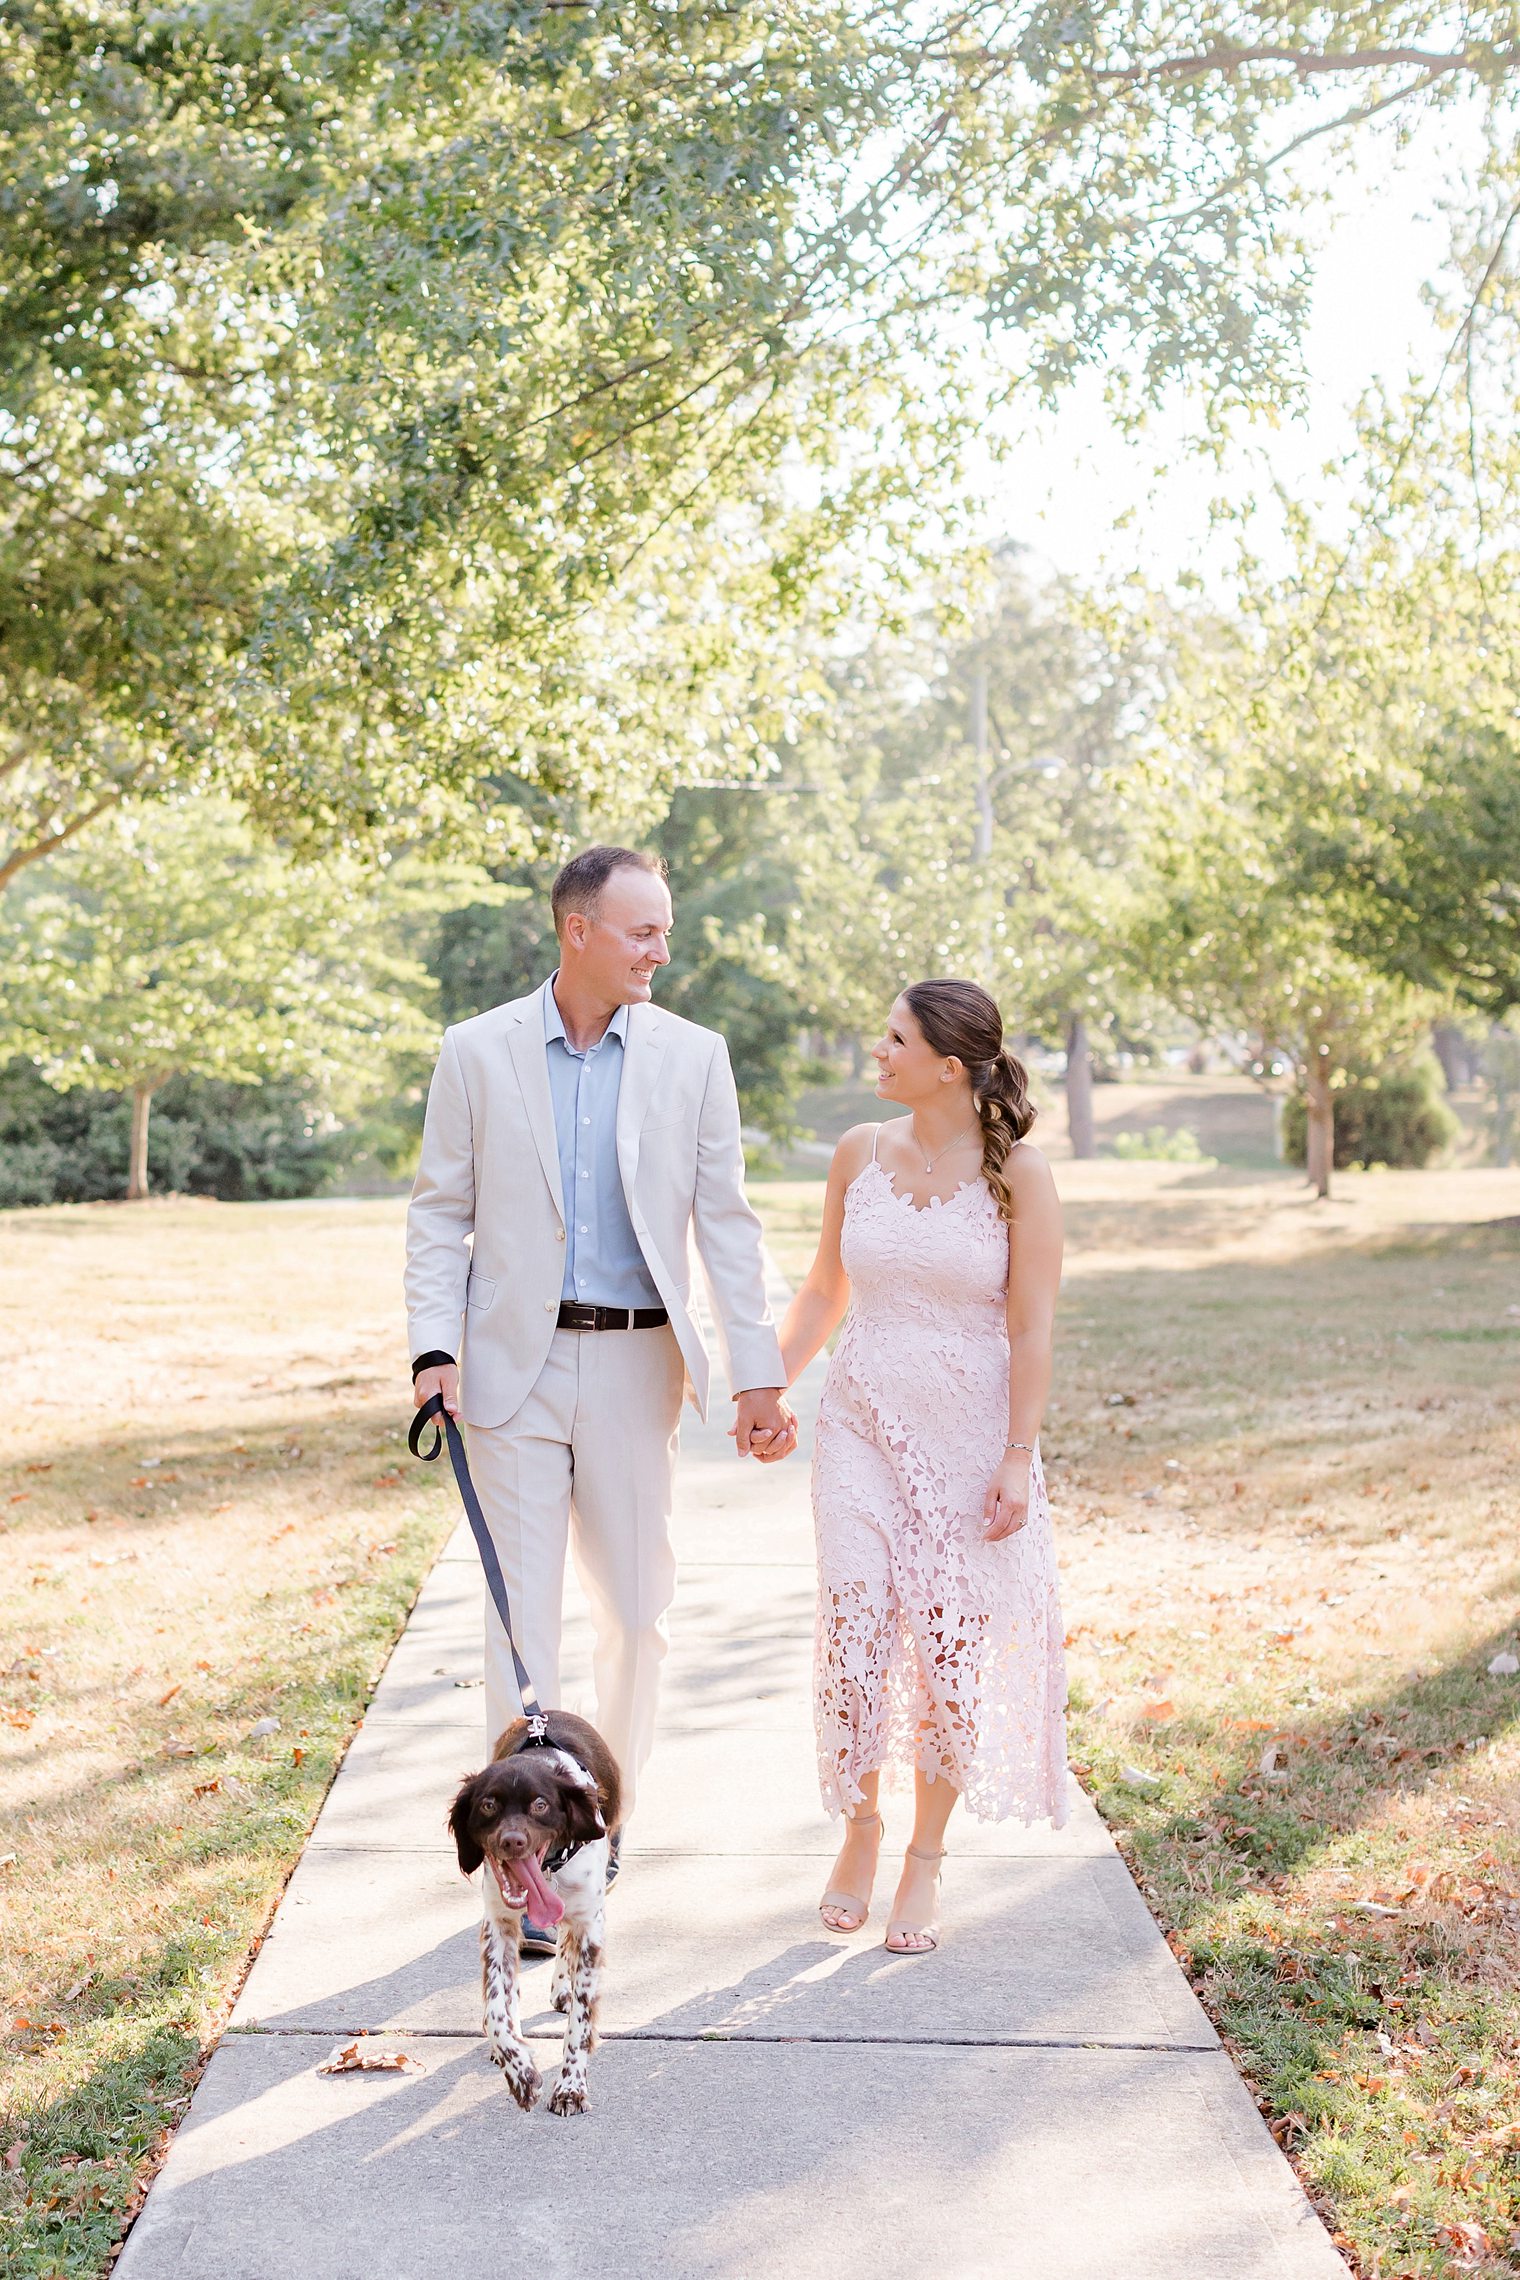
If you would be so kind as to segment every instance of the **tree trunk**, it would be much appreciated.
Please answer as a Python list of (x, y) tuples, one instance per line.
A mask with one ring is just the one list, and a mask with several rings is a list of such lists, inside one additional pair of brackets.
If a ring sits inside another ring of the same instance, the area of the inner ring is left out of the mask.
[(143, 1200), (149, 1194), (148, 1162), (148, 1137), (151, 1100), (156, 1089), (152, 1084), (140, 1083), (133, 1087), (129, 1180), (126, 1200)]
[(1092, 1063), (1084, 1017), (1078, 1012), (1069, 1017), (1066, 1042), (1067, 1052), (1066, 1088), (1069, 1136), (1073, 1154), (1077, 1159), (1092, 1159), (1096, 1154), (1094, 1130)]
[(1432, 1048), (1441, 1066), (1446, 1087), (1449, 1093), (1468, 1080), (1463, 1039), (1453, 1023), (1438, 1022), (1433, 1025), (1431, 1036)]
[(1330, 1196), (1334, 1149), (1334, 1106), (1329, 1080), (1330, 1068), (1328, 1052), (1311, 1048), (1306, 1077), (1307, 1121), (1306, 1149), (1308, 1178), (1320, 1198)]

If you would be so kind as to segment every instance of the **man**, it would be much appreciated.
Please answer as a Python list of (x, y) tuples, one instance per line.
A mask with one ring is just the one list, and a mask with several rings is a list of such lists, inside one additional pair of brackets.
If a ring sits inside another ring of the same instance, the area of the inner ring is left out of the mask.
[[(408, 1226), (407, 1298), (417, 1404), (438, 1393), (465, 1426), (473, 1475), (501, 1562), (520, 1648), (541, 1702), (557, 1706), (564, 1561), (569, 1537), (593, 1612), (596, 1722), (618, 1760), (629, 1806), (650, 1747), (675, 1567), (669, 1527), (682, 1397), (706, 1416), (710, 1367), (690, 1306), (689, 1236), (695, 1234), (735, 1402), (737, 1451), (773, 1462), (796, 1447), (776, 1332), (765, 1300), (760, 1227), (744, 1196), (738, 1101), (723, 1038), (652, 1005), (653, 973), (668, 962), (672, 909), (662, 862), (622, 847), (593, 846), (564, 866), (551, 889), (560, 967), (539, 990), (447, 1030), (432, 1083)], [(506, 1636), (486, 1603), (487, 1746), (520, 1709)]]

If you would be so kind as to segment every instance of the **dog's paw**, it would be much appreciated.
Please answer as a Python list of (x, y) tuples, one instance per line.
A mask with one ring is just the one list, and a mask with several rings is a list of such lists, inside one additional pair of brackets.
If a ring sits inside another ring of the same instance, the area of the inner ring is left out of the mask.
[(566, 2116), (589, 2113), (590, 2109), (589, 2093), (586, 2085), (561, 2077), (550, 2094), (547, 2104), (549, 2112), (559, 2116)]
[(493, 2041), (488, 2044), (488, 2054), (491, 2060), (502, 2072), (509, 2090), (523, 2112), (531, 2112), (536, 2104), (542, 2085), (542, 2078), (525, 2047), (505, 2045)]
[(568, 2013), (570, 2006), (570, 1992), (568, 1982), (554, 1986), (551, 1995), (551, 2007), (557, 2012), (563, 2014)]

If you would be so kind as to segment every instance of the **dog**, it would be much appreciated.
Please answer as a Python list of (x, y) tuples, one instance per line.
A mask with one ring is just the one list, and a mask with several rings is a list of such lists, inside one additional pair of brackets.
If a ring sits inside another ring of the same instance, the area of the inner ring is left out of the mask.
[(481, 1942), (485, 2033), (490, 2054), (523, 2112), (531, 2112), (543, 2085), (521, 2031), (517, 1977), (522, 1917), (560, 1928), (551, 2002), (568, 2017), (560, 2074), (547, 2103), (560, 2117), (589, 2111), (587, 2073), (595, 2026), (604, 1948), (609, 1839), (620, 1826), (620, 1776), (611, 1751), (590, 1723), (566, 1712), (548, 1712), (542, 1720), (517, 1719), (502, 1732), (489, 1765), (464, 1780), (447, 1816), (464, 1876), (486, 1864)]

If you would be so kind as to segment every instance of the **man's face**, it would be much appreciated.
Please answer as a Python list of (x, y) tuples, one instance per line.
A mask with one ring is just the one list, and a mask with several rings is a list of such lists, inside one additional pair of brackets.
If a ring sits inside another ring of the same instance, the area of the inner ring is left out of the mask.
[(565, 918), (562, 954), (566, 962), (573, 961), (577, 980), (611, 1006), (649, 1002), (654, 971), (669, 962), (668, 936), (672, 925), (672, 905), (666, 884), (657, 874), (634, 866), (621, 866), (608, 877), (595, 915), (572, 912)]

